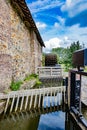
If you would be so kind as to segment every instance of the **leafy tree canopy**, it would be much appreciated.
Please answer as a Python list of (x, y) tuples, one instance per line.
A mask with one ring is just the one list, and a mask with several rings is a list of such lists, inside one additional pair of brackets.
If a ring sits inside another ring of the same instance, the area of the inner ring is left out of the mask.
[(75, 42), (71, 43), (70, 47), (64, 48), (63, 47), (55, 48), (52, 49), (52, 53), (53, 53), (57, 54), (58, 58), (58, 63), (60, 64), (64, 64), (66, 70), (68, 70), (68, 69), (73, 67), (72, 61), (72, 57), (73, 53), (77, 50), (82, 49), (82, 47), (79, 42), (78, 40), (77, 42)]

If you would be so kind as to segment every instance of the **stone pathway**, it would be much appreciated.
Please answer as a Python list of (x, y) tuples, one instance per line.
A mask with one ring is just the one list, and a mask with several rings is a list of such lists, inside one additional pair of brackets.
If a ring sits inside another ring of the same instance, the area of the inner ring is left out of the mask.
[(87, 107), (87, 77), (86, 76), (82, 76), (82, 84), (81, 91), (82, 89), (81, 94), (81, 99), (85, 106), (86, 105)]

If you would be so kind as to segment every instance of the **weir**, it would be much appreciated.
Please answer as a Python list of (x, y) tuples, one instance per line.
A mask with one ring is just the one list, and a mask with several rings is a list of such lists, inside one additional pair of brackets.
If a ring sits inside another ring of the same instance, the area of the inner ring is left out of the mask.
[[(44, 107), (44, 102), (46, 105), (46, 107), (48, 107), (52, 106), (52, 104), (55, 106), (61, 105), (63, 102), (61, 101), (65, 101), (65, 86), (60, 86), (56, 87), (44, 88), (39, 89), (35, 89), (27, 90), (19, 91), (9, 92), (9, 94), (0, 94), (0, 100), (5, 100), (6, 102), (6, 103), (4, 107), (4, 115), (7, 111), (9, 107), (9, 112), (12, 113), (10, 112), (23, 111), (30, 110), (32, 109)], [(45, 97), (47, 97), (47, 101), (45, 101)]]

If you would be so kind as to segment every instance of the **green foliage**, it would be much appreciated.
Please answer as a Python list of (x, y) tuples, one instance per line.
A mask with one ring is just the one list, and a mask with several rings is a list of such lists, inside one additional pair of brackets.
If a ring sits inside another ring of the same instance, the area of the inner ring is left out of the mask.
[(37, 74), (33, 74), (26, 76), (27, 77), (23, 80), (25, 81), (28, 81), (39, 77), (38, 76)]
[(31, 74), (30, 77), (38, 78), (38, 75), (36, 74)]
[(12, 81), (11, 86), (10, 85), (11, 90), (15, 91), (18, 90), (19, 90), (19, 89), (25, 80), (26, 81), (29, 81), (35, 79), (36, 81), (35, 87), (39, 87), (42, 83), (43, 82), (40, 82), (37, 74), (33, 74), (26, 76), (26, 78), (24, 80), (24, 81), (21, 81), (16, 82)]
[(26, 76), (27, 77), (23, 80), (26, 81), (27, 81), (35, 79), (36, 80), (36, 84), (35, 84), (34, 88), (38, 88), (42, 83), (43, 82), (40, 82), (37, 74), (33, 74)]
[(87, 72), (87, 66), (85, 66), (84, 71)]
[(42, 84), (41, 80), (40, 82), (38, 78), (36, 81), (35, 88), (37, 88)]
[(52, 53), (54, 53), (58, 55), (58, 63), (61, 64), (65, 65), (65, 69), (67, 72), (69, 68), (73, 68), (72, 58), (73, 54), (76, 50), (82, 49), (82, 47), (79, 42), (78, 40), (77, 42), (73, 42), (70, 46), (70, 47), (65, 48), (59, 47), (61, 48), (56, 48), (52, 49)]
[(58, 59), (57, 57), (58, 61), (58, 64), (63, 64), (63, 59), (65, 58), (67, 49), (62, 47), (58, 47), (60, 48), (54, 48), (52, 49), (52, 53), (57, 55)]
[(11, 86), (10, 85), (11, 90), (16, 91), (17, 89), (18, 91), (21, 85), (22, 84), (24, 83), (21, 81), (16, 82), (12, 81)]
[(67, 53), (66, 51), (67, 57), (65, 57), (63, 62), (65, 65), (67, 71), (69, 68), (73, 68), (74, 67), (73, 64), (72, 59), (73, 53), (77, 50), (81, 49), (82, 47), (79, 42), (78, 40), (76, 43), (74, 42), (71, 44), (69, 48), (67, 48)]
[(45, 54), (43, 52), (42, 57), (42, 66), (45, 66)]

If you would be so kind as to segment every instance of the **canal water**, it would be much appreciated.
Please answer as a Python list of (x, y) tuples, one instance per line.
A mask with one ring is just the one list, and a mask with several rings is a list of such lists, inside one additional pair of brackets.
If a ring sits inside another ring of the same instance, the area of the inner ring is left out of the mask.
[(17, 113), (12, 113), (8, 115), (3, 115), (0, 121), (0, 130), (79, 130), (76, 126), (72, 121), (71, 119), (67, 120), (66, 116), (67, 114), (61, 107), (57, 108), (53, 107), (54, 108), (49, 108), (48, 110), (48, 108), (41, 110), (35, 110)]
[(52, 112), (41, 114), (31, 112), (30, 114), (29, 112), (23, 113), (18, 113), (9, 115), (8, 117), (4, 117), (0, 122), (0, 130), (65, 130), (65, 113), (62, 111), (54, 111), (56, 112)]

